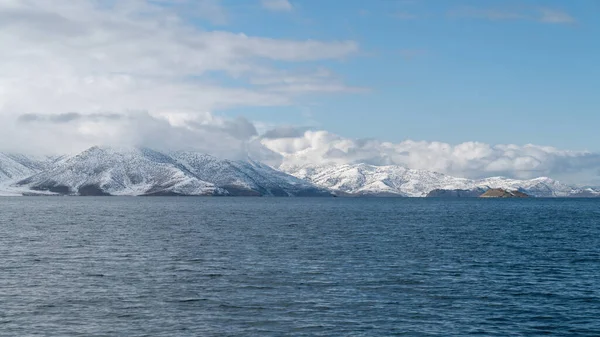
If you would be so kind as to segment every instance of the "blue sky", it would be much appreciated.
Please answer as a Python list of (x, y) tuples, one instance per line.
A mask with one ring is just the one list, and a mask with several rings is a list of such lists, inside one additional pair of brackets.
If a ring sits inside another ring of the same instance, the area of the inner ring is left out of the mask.
[(326, 1), (294, 0), (292, 11), (267, 11), (254, 1), (223, 1), (229, 16), (226, 24), (211, 25), (203, 21), (197, 24), (252, 35), (285, 39), (352, 40), (359, 43), (360, 51), (339, 61), (318, 61), (309, 66), (322, 66), (332, 71), (349, 85), (367, 89), (362, 93), (323, 95), (316, 94), (297, 100), (292, 106), (261, 108), (243, 107), (222, 112), (229, 115), (244, 115), (256, 120), (309, 126), (356, 138), (374, 137), (391, 141), (400, 141), (405, 139), (442, 141), (454, 144), (466, 141), (479, 141), (489, 143), (540, 144), (579, 150), (600, 151), (600, 137), (597, 131), (600, 120), (600, 3), (594, 0), (564, 1), (433, 1), (372, 0)]
[(27, 1), (0, 1), (0, 152), (76, 153), (94, 145), (143, 146), (166, 150), (192, 149), (230, 158), (259, 153), (260, 159), (281, 158), (299, 164), (364, 162), (430, 170), (465, 177), (506, 176), (520, 178), (544, 176), (600, 186), (600, 94), (600, 2), (596, 0), (559, 1), (405, 0), (31, 0)]

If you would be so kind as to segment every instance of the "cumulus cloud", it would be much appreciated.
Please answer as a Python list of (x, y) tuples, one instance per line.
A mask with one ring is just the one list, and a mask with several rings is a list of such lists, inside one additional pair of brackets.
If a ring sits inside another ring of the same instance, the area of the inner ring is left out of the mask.
[(366, 163), (376, 165), (398, 165), (415, 169), (431, 170), (455, 176), (474, 178), (494, 176), (504, 176), (523, 179), (544, 176), (559, 178), (565, 178), (569, 181), (583, 181), (597, 177), (596, 171), (600, 165), (600, 154), (596, 153), (560, 150), (555, 148), (533, 145), (492, 145), (476, 142), (467, 142), (456, 145), (439, 142), (414, 141), (410, 140), (394, 143), (371, 139), (353, 140), (324, 131), (308, 131), (297, 137), (265, 137), (259, 141), (267, 148), (281, 156), (279, 164), (284, 167), (318, 164), (339, 164)]
[(306, 127), (302, 128), (290, 126), (280, 126), (268, 130), (260, 136), (264, 139), (270, 139), (293, 138), (298, 138), (303, 136), (305, 131), (307, 131), (309, 128)]
[[(291, 105), (304, 94), (361, 91), (348, 85), (330, 71), (312, 66), (314, 61), (343, 59), (356, 53), (360, 49), (355, 41), (332, 41), (275, 39), (225, 31), (212, 31), (201, 28), (202, 19), (224, 23), (227, 19), (227, 13), (218, 0), (125, 0), (100, 2), (93, 0), (59, 0), (53, 1), (32, 0), (28, 1), (0, 1), (0, 137), (0, 145), (5, 149), (13, 146), (37, 148), (49, 142), (33, 134), (22, 143), (16, 144), (12, 135), (37, 127), (44, 121), (48, 124), (95, 122), (94, 128), (112, 127), (106, 117), (110, 115), (126, 116), (133, 111), (145, 111), (151, 116), (160, 116), (173, 119), (182, 113), (203, 116), (206, 112), (238, 107)], [(70, 148), (73, 144), (53, 142), (58, 150)], [(132, 126), (131, 133), (137, 133), (138, 128)], [(294, 70), (300, 63), (302, 70)], [(105, 133), (110, 134), (110, 130), (98, 130)]]

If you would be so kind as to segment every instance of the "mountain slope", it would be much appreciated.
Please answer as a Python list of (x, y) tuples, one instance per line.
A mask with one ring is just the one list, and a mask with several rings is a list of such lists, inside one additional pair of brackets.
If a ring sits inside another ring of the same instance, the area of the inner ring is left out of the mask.
[(376, 166), (364, 164), (348, 165), (307, 166), (292, 168), (286, 168), (289, 173), (299, 178), (305, 179), (317, 185), (339, 192), (356, 195), (382, 195), (416, 197), (424, 196), (430, 191), (436, 189), (454, 189), (454, 186), (462, 186), (467, 184), (467, 179), (456, 178), (429, 171), (413, 170), (397, 166)]
[(62, 160), (49, 168), (17, 182), (16, 186), (25, 191), (29, 190), (48, 193), (72, 195), (228, 195), (265, 196), (332, 196), (329, 192), (310, 183), (274, 169), (268, 166), (251, 160), (243, 161), (222, 160), (212, 156), (196, 152), (177, 152), (166, 154), (145, 148), (128, 148), (124, 149), (93, 147), (75, 156)]
[(425, 197), (429, 192), (437, 190), (438, 195), (442, 191), (503, 189), (508, 190), (517, 190), (536, 197), (553, 197), (600, 196), (600, 192), (592, 189), (582, 190), (545, 177), (528, 180), (519, 180), (497, 177), (475, 180), (453, 177), (439, 173), (429, 171), (408, 169), (400, 166), (375, 166), (364, 164), (348, 164), (344, 165), (327, 165), (315, 166), (311, 165), (299, 166), (281, 166), (283, 170), (290, 174), (336, 192), (342, 195), (380, 195), (418, 197)]
[(120, 149), (93, 147), (73, 157), (66, 159), (54, 167), (19, 181), (16, 185), (39, 191), (47, 191), (60, 194), (97, 195), (218, 195), (227, 193), (212, 184), (199, 179), (170, 157), (158, 152), (144, 148)]
[(16, 181), (28, 177), (52, 166), (61, 157), (36, 157), (17, 154), (12, 154), (0, 153), (0, 196), (6, 196), (23, 195), (22, 191), (11, 186)]
[(250, 159), (241, 161), (225, 160), (197, 152), (183, 151), (166, 154), (145, 148), (135, 148), (121, 149), (93, 147), (75, 156), (39, 159), (25, 156), (0, 154), (0, 195), (45, 194), (89, 195), (229, 195), (252, 196), (330, 196), (334, 194), (340, 196), (383, 196), (416, 197), (432, 196), (445, 197), (465, 197), (492, 189), (522, 192), (535, 197), (600, 197), (600, 190), (592, 188), (576, 188), (545, 177), (528, 180), (520, 180), (497, 177), (475, 180), (454, 177), (430, 171), (409, 169), (398, 166), (376, 166), (364, 164), (283, 166), (278, 170)]
[(29, 176), (40, 171), (46, 167), (44, 161), (33, 159), (24, 155), (6, 154), (0, 152), (0, 181), (4, 181), (17, 179)]
[(266, 165), (252, 160), (242, 161), (221, 160), (209, 155), (196, 152), (181, 151), (171, 153), (171, 157), (175, 159), (188, 170), (200, 178), (228, 191), (230, 195), (245, 195), (249, 196), (256, 195), (279, 196), (318, 196), (331, 195), (328, 191), (317, 188), (308, 182), (274, 169)]

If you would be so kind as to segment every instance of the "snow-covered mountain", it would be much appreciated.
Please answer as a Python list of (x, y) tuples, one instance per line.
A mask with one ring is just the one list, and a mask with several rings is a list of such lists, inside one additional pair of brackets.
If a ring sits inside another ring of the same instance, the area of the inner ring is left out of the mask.
[(342, 195), (365, 195), (423, 197), (433, 190), (466, 190), (498, 188), (509, 190), (518, 190), (535, 197), (562, 197), (585, 196), (600, 196), (600, 190), (590, 189), (585, 190), (576, 188), (545, 177), (528, 180), (518, 180), (501, 177), (495, 177), (477, 180), (453, 177), (443, 174), (429, 171), (409, 169), (398, 166), (376, 166), (364, 164), (347, 164), (345, 165), (328, 165), (282, 166), (281, 169), (292, 175), (328, 189)]
[(19, 154), (12, 154), (0, 153), (0, 196), (22, 195), (21, 191), (10, 186), (16, 181), (20, 179), (25, 178), (50, 167), (55, 162), (61, 158), (59, 157), (41, 157), (27, 156)]
[(201, 153), (188, 151), (164, 153), (146, 148), (113, 148), (93, 147), (75, 156), (33, 158), (28, 156), (0, 154), (0, 195), (46, 194), (91, 195), (199, 195), (278, 196), (379, 196), (424, 197), (430, 192), (436, 190), (434, 194), (464, 196), (491, 189), (517, 190), (536, 197), (600, 197), (600, 189), (590, 188), (577, 188), (545, 177), (528, 180), (519, 180), (497, 177), (476, 180), (454, 177), (430, 171), (409, 169), (398, 166), (376, 166), (364, 164), (330, 165), (280, 166), (279, 170), (250, 159), (236, 161), (221, 159)]
[(280, 196), (302, 196), (331, 195), (326, 189), (318, 188), (308, 182), (274, 169), (267, 165), (249, 159), (245, 161), (222, 160), (209, 155), (196, 152), (182, 151), (171, 153), (171, 157), (175, 159), (188, 170), (201, 179), (212, 183), (228, 191), (229, 195), (257, 195)]
[[(531, 196), (540, 197), (573, 197), (582, 192), (582, 190), (577, 188), (546, 177), (542, 177), (529, 180), (519, 180), (500, 177), (489, 178), (472, 181), (473, 187), (478, 187), (496, 189), (502, 189), (510, 191), (517, 190), (525, 193)], [(600, 196), (600, 191), (597, 192), (598, 196)]]
[(75, 156), (58, 161), (51, 166), (13, 184), (12, 188), (39, 193), (78, 195), (199, 195), (306, 196), (331, 195), (327, 190), (316, 187), (310, 183), (276, 170), (266, 165), (249, 160), (245, 161), (222, 160), (205, 154), (194, 152), (175, 152), (167, 154), (145, 148), (111, 148), (93, 147)]
[(96, 195), (223, 195), (228, 193), (214, 185), (198, 178), (172, 158), (159, 152), (144, 148), (120, 149), (93, 147), (77, 155), (57, 163), (52, 168), (40, 172), (16, 183), (19, 187), (26, 187), (35, 191), (47, 191), (60, 194)]
[(45, 168), (48, 163), (43, 158), (39, 159), (18, 154), (8, 154), (0, 153), (0, 181), (12, 180), (29, 176)]

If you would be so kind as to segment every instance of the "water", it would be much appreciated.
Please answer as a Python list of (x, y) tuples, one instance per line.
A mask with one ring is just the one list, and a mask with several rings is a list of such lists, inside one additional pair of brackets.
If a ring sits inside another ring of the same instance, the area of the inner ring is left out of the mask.
[(503, 200), (223, 198), (33, 198), (0, 198), (0, 335), (13, 336), (426, 336), (526, 336), (548, 334), (560, 336), (600, 336), (600, 200)]

